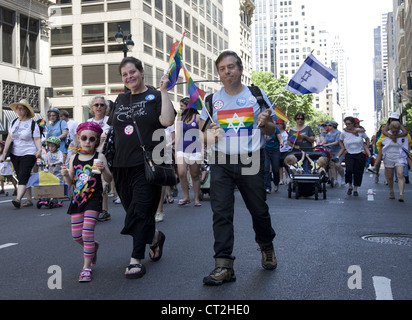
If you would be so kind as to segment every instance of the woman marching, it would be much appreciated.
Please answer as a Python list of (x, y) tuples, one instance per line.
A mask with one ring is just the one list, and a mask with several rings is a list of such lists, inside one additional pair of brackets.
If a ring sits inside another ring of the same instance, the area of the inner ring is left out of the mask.
[[(36, 162), (36, 158), (41, 156), (42, 150), (39, 127), (36, 122), (32, 119), (34, 116), (34, 109), (28, 104), (27, 100), (24, 99), (16, 103), (11, 104), (10, 107), (17, 115), (17, 119), (13, 120), (9, 129), (9, 133), (5, 143), (3, 155), (4, 160), (8, 160), (7, 158), (9, 153), (18, 180), (17, 197), (11, 202), (16, 208), (33, 206), (31, 188), (26, 189), (26, 185), (30, 177), (32, 169)], [(21, 200), (26, 193), (27, 201), (21, 206)]]
[(99, 146), (102, 130), (98, 124), (91, 122), (87, 122), (79, 125), (77, 129), (77, 135), (80, 145), (76, 155), (70, 159), (69, 169), (63, 164), (61, 173), (66, 184), (73, 185), (73, 194), (68, 211), (71, 216), (72, 234), (74, 241), (80, 244), (83, 248), (84, 264), (79, 277), (79, 282), (90, 282), (92, 279), (92, 271), (91, 267), (95, 265), (97, 257), (97, 252), (99, 245), (95, 241), (94, 232), (98, 217), (102, 209), (102, 195), (103, 189), (102, 182), (102, 178), (109, 182), (112, 178), (105, 156), (95, 150)]
[[(113, 167), (112, 171), (116, 189), (126, 213), (125, 224), (120, 234), (133, 236), (133, 249), (129, 264), (126, 268), (125, 274), (126, 278), (140, 278), (146, 273), (145, 266), (140, 262), (144, 259), (146, 243), (150, 245), (149, 257), (153, 261), (158, 261), (162, 256), (163, 246), (166, 236), (155, 228), (155, 216), (161, 195), (162, 186), (148, 184), (145, 177), (142, 144), (145, 145), (146, 150), (151, 151), (160, 143), (159, 138), (154, 137), (154, 132), (160, 129), (164, 137), (164, 129), (174, 123), (176, 113), (167, 93), (168, 75), (166, 74), (161, 78), (160, 91), (149, 88), (144, 84), (144, 69), (141, 61), (133, 57), (125, 57), (119, 66), (119, 70), (124, 84), (130, 91), (118, 96), (108, 122), (114, 128), (114, 140), (116, 151), (113, 161)], [(144, 141), (141, 142), (135, 128), (133, 120), (135, 121)]]

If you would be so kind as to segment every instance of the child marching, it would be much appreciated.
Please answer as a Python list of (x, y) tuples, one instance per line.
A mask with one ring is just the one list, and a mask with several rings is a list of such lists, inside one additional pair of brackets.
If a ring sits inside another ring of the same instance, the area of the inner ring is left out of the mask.
[(99, 145), (100, 137), (103, 131), (97, 123), (91, 122), (87, 122), (79, 125), (77, 129), (77, 137), (80, 144), (77, 154), (70, 159), (69, 168), (63, 165), (61, 172), (65, 183), (69, 185), (73, 185), (73, 194), (68, 211), (71, 216), (72, 234), (74, 241), (80, 244), (83, 248), (84, 264), (79, 277), (79, 282), (88, 282), (92, 280), (92, 271), (91, 267), (95, 265), (97, 257), (97, 252), (99, 245), (95, 240), (94, 232), (98, 217), (102, 209), (103, 190), (102, 179), (110, 183), (112, 176), (109, 170), (105, 156), (95, 150)]

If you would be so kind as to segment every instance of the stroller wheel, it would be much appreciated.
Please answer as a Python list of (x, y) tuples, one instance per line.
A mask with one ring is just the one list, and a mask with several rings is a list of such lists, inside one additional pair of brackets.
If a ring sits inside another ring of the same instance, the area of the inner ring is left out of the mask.
[(316, 184), (314, 188), (316, 189), (314, 190), (315, 196), (315, 200), (318, 200), (319, 196), (318, 198), (319, 186)]
[(295, 185), (295, 198), (298, 199), (299, 199), (299, 187), (297, 183)]
[(323, 200), (326, 200), (327, 196), (326, 197), (327, 192), (326, 187), (326, 183), (323, 183)]
[(292, 194), (292, 185), (290, 182), (288, 185), (288, 198), (291, 198)]
[(42, 206), (41, 200), (39, 200), (36, 205), (39, 210)]

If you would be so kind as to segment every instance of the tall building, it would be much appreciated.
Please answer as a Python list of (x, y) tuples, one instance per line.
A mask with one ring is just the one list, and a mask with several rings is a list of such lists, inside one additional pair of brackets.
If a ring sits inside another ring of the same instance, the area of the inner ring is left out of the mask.
[[(118, 69), (118, 66), (124, 55), (124, 44), (118, 44), (115, 39), (116, 33), (121, 30), (126, 41), (129, 35), (134, 42), (134, 47), (126, 54), (143, 60), (145, 74), (145, 83), (157, 87), (161, 77), (167, 70), (170, 51), (173, 42), (181, 39), (183, 32), (187, 33), (184, 39), (183, 60), (194, 81), (201, 81), (197, 86), (206, 91), (215, 91), (220, 87), (214, 61), (218, 53), (228, 48), (228, 33), (223, 24), (223, 0), (144, 0), (140, 1), (122, 0), (115, 1), (107, 0), (58, 0), (56, 9), (59, 13), (59, 26), (55, 26), (51, 32), (51, 83), (54, 93), (51, 103), (55, 107), (67, 109), (76, 121), (81, 122), (89, 117), (88, 101), (96, 94), (102, 94), (112, 101), (124, 89)], [(179, 100), (187, 95), (187, 86), (182, 72), (178, 84), (169, 93), (177, 108)]]
[(243, 61), (243, 69), (242, 82), (246, 85), (251, 85), (252, 83), (251, 79), (252, 63), (252, 50), (251, 27), (255, 6), (252, 0), (226, 0), (223, 2), (224, 22), (224, 27), (228, 30), (229, 40), (229, 48), (237, 53)]
[[(323, 30), (319, 30), (316, 26), (308, 20), (307, 11), (310, 1), (306, 0), (290, 0), (286, 1), (270, 0), (255, 0), (255, 16), (253, 28), (253, 56), (252, 60), (256, 71), (271, 71), (277, 78), (282, 74), (291, 79), (305, 59), (311, 52), (324, 64), (329, 67), (332, 67), (331, 53), (333, 41), (328, 32)], [(341, 118), (341, 108), (338, 104), (338, 99), (336, 82), (333, 82), (325, 91), (319, 94), (315, 95), (313, 103), (316, 110), (322, 111), (334, 117), (337, 112), (339, 121)]]
[(381, 28), (380, 26), (374, 29), (374, 57), (373, 61), (374, 67), (374, 109), (377, 121), (378, 123), (382, 118), (382, 109), (383, 97), (382, 99), (383, 92), (384, 74), (382, 54), (382, 47)]
[(49, 106), (47, 98), (50, 92), (49, 45), (49, 31), (47, 27), (48, 9), (52, 2), (44, 0), (1, 0), (0, 5), (0, 36), (1, 40), (0, 57), (0, 81), (1, 89), (0, 93), (1, 105), (1, 111), (0, 134), (6, 134), (8, 126), (17, 115), (10, 109), (9, 105), (22, 99), (27, 99), (36, 113), (35, 119), (41, 118), (40, 114)]

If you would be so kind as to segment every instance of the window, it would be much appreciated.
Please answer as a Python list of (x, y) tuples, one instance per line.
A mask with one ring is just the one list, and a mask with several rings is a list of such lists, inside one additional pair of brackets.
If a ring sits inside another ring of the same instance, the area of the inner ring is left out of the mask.
[(72, 44), (72, 26), (63, 26), (59, 29), (55, 28), (51, 30), (51, 45), (52, 47), (59, 46), (71, 46)]
[(102, 24), (96, 24), (82, 25), (82, 42), (83, 44), (96, 43), (103, 43), (104, 41), (104, 24), (100, 23)]
[(149, 54), (151, 55), (153, 54), (152, 49), (153, 44), (152, 37), (152, 26), (146, 23), (145, 22), (143, 27), (144, 35), (144, 52)]
[(0, 55), (0, 61), (8, 63), (13, 63), (13, 55), (14, 57), (13, 50), (14, 46), (13, 45), (13, 32), (15, 24), (15, 16), (14, 12), (8, 10), (0, 7), (0, 23), (1, 35), (2, 42), (1, 40), (2, 47)]
[(164, 52), (164, 40), (163, 32), (160, 30), (156, 29), (155, 32), (156, 51), (156, 57), (163, 60), (164, 56), (163, 52)]
[(20, 46), (21, 66), (27, 67), (31, 69), (37, 69), (38, 61), (38, 47), (37, 42), (39, 31), (39, 20), (31, 18), (30, 19), (24, 15), (20, 15)]
[(105, 84), (105, 66), (103, 65), (91, 65), (89, 66), (83, 66), (82, 70), (83, 72), (83, 85), (88, 85)]
[(73, 69), (70, 65), (70, 67), (61, 67), (51, 68), (51, 86), (54, 87), (73, 87)]

